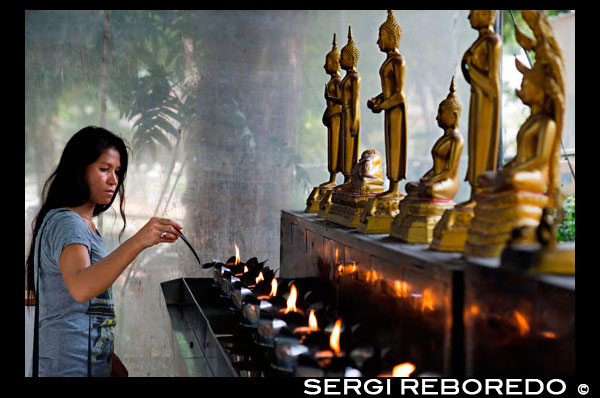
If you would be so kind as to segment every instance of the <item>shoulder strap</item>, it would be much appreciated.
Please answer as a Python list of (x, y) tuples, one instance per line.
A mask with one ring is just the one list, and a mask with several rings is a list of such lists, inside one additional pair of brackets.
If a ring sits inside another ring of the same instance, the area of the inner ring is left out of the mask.
[[(32, 368), (32, 377), (38, 377), (39, 367), (39, 310), (40, 300), (39, 287), (41, 252), (42, 238), (44, 229), (47, 224), (50, 217), (69, 210), (59, 210), (47, 219), (40, 229), (39, 234), (40, 237), (37, 243), (37, 250), (38, 254), (37, 259), (37, 270), (35, 290), (36, 299), (35, 306), (34, 332)], [(90, 315), (88, 334), (88, 347), (87, 370), (88, 377), (92, 376), (91, 367), (91, 317)], [(91, 260), (91, 249), (90, 251), (90, 262)]]

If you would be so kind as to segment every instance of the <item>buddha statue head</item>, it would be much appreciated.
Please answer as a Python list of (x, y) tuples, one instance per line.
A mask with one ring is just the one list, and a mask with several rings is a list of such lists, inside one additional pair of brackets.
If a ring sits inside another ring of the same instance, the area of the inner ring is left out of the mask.
[(379, 37), (377, 43), (379, 46), (380, 50), (384, 52), (391, 51), (398, 48), (399, 44), (402, 34), (402, 30), (400, 26), (397, 22), (394, 15), (392, 10), (388, 10), (387, 20), (380, 26), (379, 31)]
[(341, 53), (341, 67), (346, 70), (351, 69), (356, 67), (358, 62), (359, 56), (360, 54), (358, 49), (353, 40), (351, 26), (349, 26), (348, 35), (348, 43), (342, 48)]
[(497, 10), (471, 10), (468, 16), (470, 22), (473, 29), (479, 29), (488, 27), (493, 26), (496, 16)]
[(382, 157), (380, 152), (375, 149), (368, 149), (363, 152), (360, 159), (357, 164), (353, 167), (351, 181), (354, 186), (358, 187), (375, 183), (378, 185), (382, 185), (383, 181), (382, 166)]
[(436, 119), (438, 123), (438, 126), (444, 129), (448, 128), (452, 128), (454, 129), (458, 127), (458, 123), (462, 112), (462, 106), (455, 93), (456, 89), (453, 75), (451, 82), (449, 93), (445, 99), (439, 104), (438, 113)]
[(324, 67), (327, 74), (334, 74), (340, 71), (340, 58), (341, 54), (337, 47), (336, 35), (334, 32), (333, 38), (332, 49), (326, 56), (326, 59)]
[(517, 95), (525, 105), (529, 106), (536, 105), (544, 105), (545, 101), (545, 93), (544, 86), (546, 78), (542, 64), (537, 61), (532, 68), (529, 68), (523, 64), (515, 57), (516, 68), (523, 74), (523, 77), (520, 89), (516, 89), (515, 91)]

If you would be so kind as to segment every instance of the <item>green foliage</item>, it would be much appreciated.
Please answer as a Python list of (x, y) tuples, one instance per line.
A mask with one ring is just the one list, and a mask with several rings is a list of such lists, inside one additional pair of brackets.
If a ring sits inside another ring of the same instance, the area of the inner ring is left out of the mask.
[(564, 202), (564, 217), (561, 223), (557, 228), (556, 233), (556, 237), (559, 242), (575, 242), (575, 194), (574, 194), (567, 197)]
[[(111, 11), (111, 30), (113, 38), (123, 38), (117, 44), (120, 48), (113, 49), (110, 69), (116, 72), (111, 74), (110, 98), (118, 104), (121, 115), (133, 122), (133, 149), (137, 151), (148, 151), (155, 160), (159, 145), (171, 150), (172, 146), (169, 137), (176, 139), (179, 135), (177, 128), (181, 123), (181, 109), (183, 104), (175, 89), (183, 84), (185, 79), (183, 43), (181, 39), (180, 29), (181, 15), (176, 11)], [(132, 37), (130, 32), (141, 32), (141, 36)]]

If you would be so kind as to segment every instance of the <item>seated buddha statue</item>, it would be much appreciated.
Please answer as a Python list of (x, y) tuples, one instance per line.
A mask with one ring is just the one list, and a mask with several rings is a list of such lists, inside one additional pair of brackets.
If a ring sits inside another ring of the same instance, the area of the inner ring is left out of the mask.
[(351, 182), (353, 189), (353, 191), (363, 193), (381, 192), (381, 190), (384, 184), (382, 173), (382, 155), (375, 149), (368, 149), (363, 152), (360, 159), (357, 164), (353, 167), (351, 175)]
[(432, 149), (433, 167), (423, 175), (418, 182), (408, 182), (405, 187), (408, 196), (412, 198), (416, 197), (427, 200), (431, 199), (452, 200), (457, 193), (459, 180), (458, 168), (463, 146), (463, 139), (457, 129), (462, 107), (455, 95), (454, 77), (451, 83), (450, 92), (445, 100), (440, 103), (436, 119), (439, 127), (443, 129), (444, 133), (435, 143)]
[[(479, 175), (477, 181), (482, 190), (476, 197), (475, 215), (468, 233), (464, 251), (464, 256), (487, 257), (499, 257), (511, 236), (513, 229), (535, 229), (539, 225), (545, 206), (554, 206), (559, 195), (558, 164), (562, 118), (564, 110), (564, 94), (562, 60), (561, 52), (547, 44), (552, 42), (553, 37), (550, 29), (540, 25), (542, 29), (531, 28), (535, 33), (544, 37), (537, 37), (536, 60), (532, 68), (528, 68), (516, 59), (516, 67), (523, 75), (520, 89), (516, 89), (516, 94), (531, 111), (530, 115), (520, 128), (517, 135), (517, 152), (514, 158), (503, 166), (502, 170), (485, 172)], [(543, 14), (536, 14), (534, 21), (544, 23)], [(534, 241), (534, 234), (521, 233), (525, 237), (530, 236), (529, 240)], [(526, 239), (520, 238), (521, 244)]]
[(445, 210), (454, 206), (453, 199), (458, 189), (459, 177), (459, 163), (462, 152), (464, 141), (458, 130), (458, 124), (462, 110), (462, 107), (455, 94), (454, 78), (452, 78), (449, 95), (439, 105), (436, 119), (439, 127), (443, 129), (444, 133), (434, 144), (431, 152), (434, 166), (422, 176), (419, 181), (408, 182), (405, 187), (407, 195), (400, 203), (398, 215), (394, 218), (390, 232), (390, 236), (410, 243), (430, 243), (433, 237), (433, 230)]
[(517, 136), (517, 152), (514, 158), (503, 166), (502, 170), (484, 172), (478, 176), (478, 185), (482, 187), (484, 192), (500, 192), (508, 190), (524, 190), (541, 193), (547, 190), (550, 164), (556, 133), (556, 123), (545, 110), (545, 95), (543, 90), (544, 76), (541, 65), (537, 64), (529, 71), (517, 60), (517, 67), (526, 73), (522, 81), (521, 88), (516, 90), (517, 95), (523, 103), (531, 107), (531, 114), (519, 130)]
[(375, 149), (367, 149), (362, 153), (360, 158), (351, 170), (350, 181), (340, 186), (334, 190), (331, 198), (332, 204), (326, 215), (326, 219), (343, 226), (354, 228), (358, 226), (360, 216), (366, 203), (380, 193), (383, 192), (384, 181), (383, 180), (382, 157), (381, 153)]

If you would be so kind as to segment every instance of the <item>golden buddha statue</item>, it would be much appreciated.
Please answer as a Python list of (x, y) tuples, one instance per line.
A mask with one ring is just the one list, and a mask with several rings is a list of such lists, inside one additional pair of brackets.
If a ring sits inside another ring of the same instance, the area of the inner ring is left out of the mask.
[(342, 186), (338, 189), (334, 189), (332, 197), (332, 204), (326, 216), (326, 219), (341, 225), (353, 228), (357, 228), (364, 205), (377, 194), (383, 192), (382, 155), (375, 149), (368, 149), (363, 152), (360, 159), (352, 169), (350, 181)]
[[(342, 105), (326, 99), (326, 107), (322, 119), (323, 124), (327, 127), (328, 133), (328, 170), (330, 174), (330, 179), (326, 182), (321, 184), (313, 189), (307, 200), (307, 207), (305, 212), (310, 213), (316, 213), (319, 211), (321, 202), (336, 185), (336, 177), (339, 170), (340, 162), (340, 133)], [(330, 75), (330, 79), (325, 88), (326, 97), (340, 98), (340, 89), (341, 80), (340, 71), (340, 53), (337, 47), (336, 35), (334, 33), (332, 50), (326, 55), (324, 68), (326, 73)]]
[(361, 79), (359, 74), (356, 69), (359, 56), (359, 51), (353, 40), (351, 27), (349, 27), (348, 39), (348, 43), (342, 48), (340, 62), (341, 67), (346, 73), (340, 84), (340, 97), (332, 97), (326, 89), (325, 98), (329, 101), (341, 105), (342, 109), (341, 126), (341, 165), (340, 170), (344, 176), (344, 183), (349, 183), (351, 178), (352, 168), (357, 162), (360, 137), (360, 115), (359, 96)]
[(477, 176), (483, 172), (497, 169), (500, 129), (501, 85), (499, 71), (502, 52), (502, 39), (494, 31), (493, 25), (496, 15), (496, 10), (471, 10), (468, 17), (472, 28), (479, 32), (478, 37), (465, 53), (461, 62), (461, 68), (464, 78), (471, 86), (468, 133), (468, 167), (465, 179), (471, 185), (471, 192), (469, 200), (458, 204), (452, 209), (448, 209), (443, 215), (434, 232), (434, 237), (430, 248), (435, 250), (448, 251), (462, 251), (464, 246), (467, 232), (474, 214), (473, 209), (475, 205), (474, 197), (481, 189), (477, 183)]
[(407, 137), (406, 100), (404, 94), (404, 80), (405, 62), (403, 57), (398, 50), (399, 44), (402, 34), (402, 30), (395, 18), (392, 10), (388, 10), (387, 20), (379, 27), (378, 45), (380, 50), (388, 55), (379, 70), (382, 89), (382, 93), (367, 101), (367, 105), (375, 114), (384, 111), (384, 127), (386, 162), (386, 174), (390, 182), (389, 189), (373, 198), (365, 207), (358, 230), (364, 233), (388, 233), (393, 219), (398, 213), (398, 205), (404, 195), (400, 193), (399, 182), (406, 177), (407, 152), (406, 154)]
[[(360, 108), (359, 104), (360, 76), (356, 70), (359, 52), (353, 40), (351, 28), (349, 26), (348, 43), (341, 51), (341, 67), (346, 70), (346, 74), (341, 83), (341, 95), (339, 99), (326, 95), (327, 99), (342, 105), (341, 131), (341, 159), (342, 163), (341, 170), (344, 176), (344, 183), (334, 188), (331, 194), (331, 205), (325, 216), (327, 220), (349, 227), (357, 228), (360, 214), (366, 202), (377, 194), (383, 191), (383, 180), (373, 173), (374, 178), (362, 174), (361, 167), (365, 167), (364, 164), (381, 164), (381, 156), (377, 150), (366, 150), (361, 156), (362, 166), (357, 165), (360, 131)], [(358, 175), (362, 176), (359, 181), (352, 181)]]
[(369, 194), (375, 192), (381, 192), (383, 185), (384, 185), (382, 173), (382, 157), (379, 151), (375, 149), (366, 149), (361, 155), (361, 157), (357, 164), (353, 167), (351, 175), (351, 184), (354, 192), (365, 194)]
[(409, 243), (421, 244), (430, 243), (433, 237), (433, 231), (445, 210), (454, 207), (453, 199), (458, 189), (459, 177), (459, 162), (463, 147), (463, 139), (458, 130), (458, 124), (462, 110), (462, 106), (455, 94), (456, 89), (453, 76), (448, 96), (439, 105), (436, 119), (439, 127), (443, 129), (444, 133), (435, 143), (432, 149), (433, 167), (423, 175), (418, 182), (407, 182), (406, 187), (407, 195), (400, 203), (399, 214), (394, 218), (390, 232), (390, 236)]
[(531, 114), (521, 127), (517, 135), (517, 152), (514, 158), (503, 166), (501, 170), (484, 172), (476, 179), (481, 191), (476, 197), (475, 215), (468, 233), (464, 251), (464, 256), (489, 257), (499, 257), (510, 239), (515, 228), (521, 230), (517, 244), (536, 243), (535, 233), (527, 233), (538, 229), (545, 207), (552, 209), (562, 204), (559, 181), (558, 160), (564, 110), (564, 69), (561, 51), (556, 44), (552, 31), (543, 13), (539, 11), (523, 11), (523, 16), (532, 29), (537, 38), (525, 40), (517, 34), (520, 44), (530, 45), (536, 52), (536, 59), (532, 69), (528, 68), (516, 59), (516, 67), (523, 75), (521, 86), (516, 92), (521, 101), (530, 108)]

